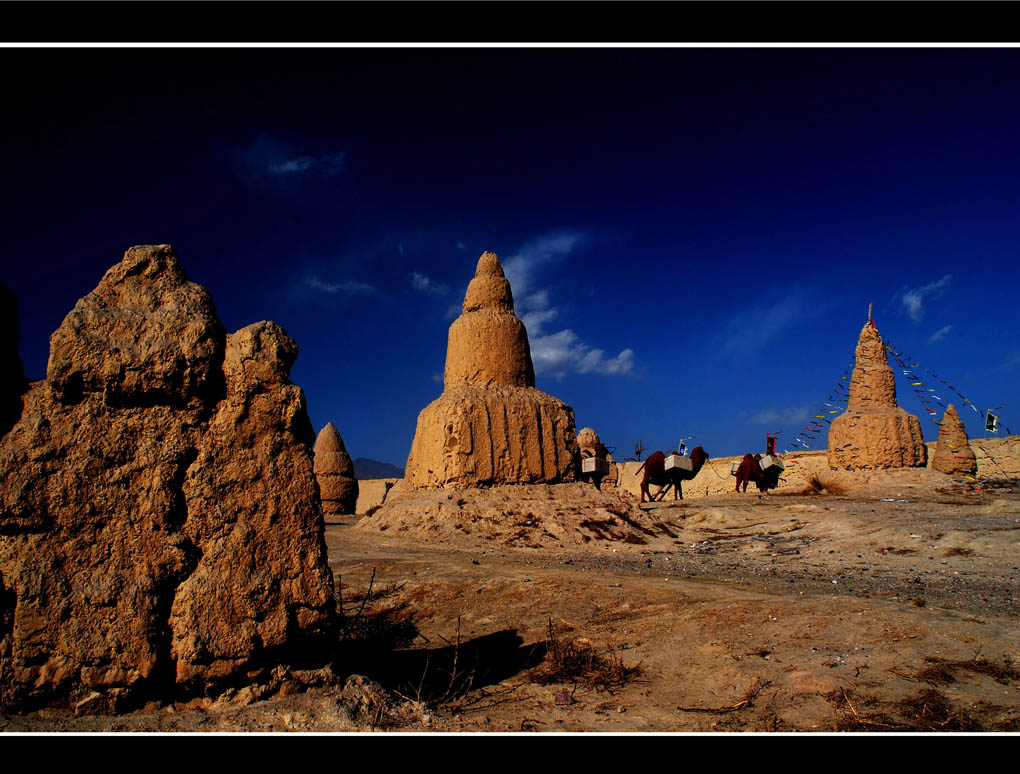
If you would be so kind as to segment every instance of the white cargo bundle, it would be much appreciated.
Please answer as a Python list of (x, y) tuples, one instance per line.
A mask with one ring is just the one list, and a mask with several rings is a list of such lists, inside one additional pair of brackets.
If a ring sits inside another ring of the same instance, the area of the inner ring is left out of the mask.
[(741, 461), (732, 461), (731, 464), (731, 469), (730, 474), (735, 476), (737, 474)]
[(611, 466), (607, 460), (592, 457), (582, 458), (582, 473), (591, 473), (595, 474), (608, 475)]
[(770, 456), (763, 456), (760, 461), (760, 465), (763, 471), (775, 465), (781, 472), (785, 467), (782, 462), (778, 457)]
[(677, 469), (688, 472), (693, 472), (693, 463), (689, 458), (674, 454), (666, 457), (664, 466), (665, 470)]

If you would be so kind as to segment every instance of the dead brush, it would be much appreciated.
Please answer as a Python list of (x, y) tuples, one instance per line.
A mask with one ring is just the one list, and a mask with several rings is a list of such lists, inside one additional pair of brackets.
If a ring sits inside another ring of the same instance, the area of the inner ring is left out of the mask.
[(948, 660), (928, 656), (925, 660), (928, 665), (917, 673), (915, 679), (935, 685), (956, 683), (955, 671), (967, 671), (977, 674), (986, 675), (1002, 685), (1008, 685), (1012, 682), (1020, 681), (1020, 670), (1009, 663), (994, 663), (982, 658), (975, 658), (967, 660)]
[(613, 691), (618, 689), (640, 672), (640, 666), (627, 667), (619, 656), (611, 652), (606, 655), (601, 654), (588, 640), (572, 638), (556, 634), (550, 618), (548, 626), (548, 639), (545, 645), (545, 659), (530, 675), (531, 682), (543, 685), (559, 683), (573, 683), (592, 690)]
[(916, 695), (888, 705), (879, 711), (865, 712), (863, 704), (876, 704), (873, 699), (857, 698), (855, 703), (845, 689), (839, 689), (825, 696), (836, 708), (838, 713), (833, 730), (838, 731), (919, 732), (976, 731), (983, 730), (980, 722), (962, 709), (954, 708), (945, 695), (934, 689), (924, 689)]
[(954, 547), (947, 550), (943, 553), (943, 557), (960, 556), (969, 556), (973, 554), (973, 550), (968, 548), (958, 547)]
[(839, 496), (846, 493), (846, 488), (834, 481), (823, 482), (816, 474), (807, 481), (807, 487), (803, 493), (806, 494), (826, 494)]
[(391, 597), (401, 590), (403, 584), (386, 586), (376, 589), (374, 585), (375, 573), (374, 569), (366, 592), (352, 592), (345, 598), (343, 592), (342, 578), (338, 577), (336, 594), (337, 606), (340, 621), (339, 638), (342, 645), (355, 645), (361, 648), (390, 650), (411, 645), (420, 635), (414, 620), (414, 614), (407, 602), (393, 602), (381, 605), (375, 604)]

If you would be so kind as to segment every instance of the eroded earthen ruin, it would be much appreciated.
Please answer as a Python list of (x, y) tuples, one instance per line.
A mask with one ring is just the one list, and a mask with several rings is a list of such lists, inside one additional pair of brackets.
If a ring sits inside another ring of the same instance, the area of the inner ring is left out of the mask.
[(359, 491), (359, 485), (355, 475), (353, 462), (336, 427), (330, 422), (319, 432), (314, 449), (314, 470), (319, 486), (323, 512), (326, 517), (355, 514)]
[(84, 711), (118, 708), (123, 700), (240, 680), (267, 665), (308, 657), (327, 645), (337, 624), (333, 580), (327, 561), (321, 510), (313, 472), (313, 434), (302, 391), (287, 378), (298, 351), (294, 342), (273, 322), (260, 322), (226, 336), (208, 291), (187, 279), (170, 245), (133, 247), (75, 307), (52, 336), (47, 379), (30, 384), (19, 420), (0, 442), (0, 705), (36, 704), (62, 698)]
[(969, 443), (964, 424), (960, 418), (953, 404), (949, 404), (940, 425), (939, 435), (932, 456), (930, 467), (940, 472), (953, 475), (957, 474), (974, 475), (978, 469), (976, 456)]
[(0, 282), (0, 439), (4, 436), (17, 420), (22, 410), (22, 395), (26, 388), (23, 365), (18, 350), (20, 327), (17, 311), (17, 300), (15, 294)]
[(461, 315), (450, 327), (443, 394), (420, 413), (404, 480), (413, 488), (465, 488), (483, 485), (566, 482), (574, 480), (577, 451), (573, 410), (563, 402), (536, 389), (534, 371), (526, 329), (515, 313), (511, 288), (496, 255), (487, 251), (479, 259), (475, 275), (468, 287)]
[(608, 464), (608, 472), (603, 475), (599, 476), (599, 486), (616, 487), (619, 477), (619, 471), (614, 459), (602, 443), (594, 428), (587, 427), (577, 431), (577, 442), (580, 456), (582, 460), (582, 478), (586, 478), (583, 465), (583, 459), (590, 458), (605, 460)]
[(888, 364), (882, 339), (870, 318), (861, 331), (856, 350), (856, 362), (850, 384), (847, 410), (832, 421), (828, 441), (828, 463), (833, 469), (877, 469), (924, 466), (927, 461), (927, 452), (918, 418), (897, 406), (894, 372)]

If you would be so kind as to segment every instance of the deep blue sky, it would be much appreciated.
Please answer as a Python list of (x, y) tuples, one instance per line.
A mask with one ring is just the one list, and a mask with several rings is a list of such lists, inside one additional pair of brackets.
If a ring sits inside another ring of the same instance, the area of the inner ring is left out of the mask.
[[(1020, 347), (1017, 322), (1020, 216), (1020, 49), (592, 49), (0, 49), (4, 88), (1, 278), (19, 296), (22, 355), (29, 378), (44, 377), (50, 333), (130, 245), (169, 242), (176, 247), (189, 278), (209, 288), (228, 331), (265, 318), (279, 322), (300, 346), (292, 380), (304, 389), (315, 430), (332, 420), (352, 454), (404, 465), (419, 411), (441, 393), (447, 331), (482, 251), (500, 254), (531, 337), (539, 387), (574, 406), (578, 427), (593, 426), (620, 457), (632, 453), (635, 440), (663, 450), (690, 436), (715, 456), (763, 450), (765, 432), (781, 430), (780, 450), (814, 417), (847, 366), (871, 301), (880, 332), (983, 409), (997, 406), (1014, 432), (1020, 424)], [(899, 381), (900, 404), (920, 416), (928, 440), (937, 430), (904, 380)], [(985, 435), (976, 415), (949, 395), (974, 437)]]

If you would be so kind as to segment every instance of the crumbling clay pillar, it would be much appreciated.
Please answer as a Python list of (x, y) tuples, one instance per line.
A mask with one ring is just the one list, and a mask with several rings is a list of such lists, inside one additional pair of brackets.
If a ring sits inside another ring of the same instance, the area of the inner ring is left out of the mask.
[(573, 480), (577, 449), (573, 413), (569, 406), (535, 388), (535, 376), (526, 329), (514, 312), (512, 292), (496, 254), (485, 252), (480, 258), (463, 305), (463, 313), (450, 327), (443, 394), (420, 413), (404, 480), (413, 488), (465, 488), (484, 485), (531, 483), (554, 483)]
[(888, 364), (883, 343), (871, 319), (860, 332), (856, 353), (856, 362), (850, 386), (847, 411), (833, 420), (829, 434), (828, 459), (830, 467), (837, 469), (876, 469), (925, 466), (927, 453), (918, 418), (897, 407), (894, 373)]
[(13, 292), (0, 281), (0, 438), (20, 419), (22, 408), (22, 396), (26, 388), (23, 366), (18, 350), (20, 330), (17, 308), (17, 298)]
[(970, 446), (963, 422), (959, 417), (954, 405), (950, 404), (943, 417), (931, 463), (932, 469), (948, 474), (973, 474), (977, 472), (976, 456)]
[(354, 514), (359, 490), (352, 461), (336, 428), (332, 423), (328, 423), (319, 433), (314, 449), (314, 471), (319, 485), (324, 517)]

